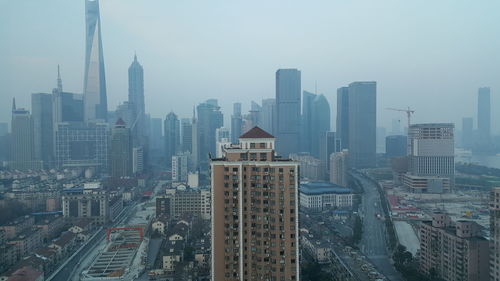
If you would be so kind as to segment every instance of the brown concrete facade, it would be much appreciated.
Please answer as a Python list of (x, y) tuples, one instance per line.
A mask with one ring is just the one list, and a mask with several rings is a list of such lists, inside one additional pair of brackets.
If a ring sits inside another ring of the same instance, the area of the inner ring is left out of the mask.
[(496, 187), (491, 190), (490, 196), (490, 281), (500, 281), (500, 187)]
[(277, 158), (274, 153), (274, 139), (267, 136), (261, 138), (258, 134), (248, 138), (240, 138), (240, 144), (226, 149), (224, 158), (211, 160), (212, 198), (212, 280), (222, 281), (279, 280), (299, 280), (298, 191), (299, 167), (298, 163)]

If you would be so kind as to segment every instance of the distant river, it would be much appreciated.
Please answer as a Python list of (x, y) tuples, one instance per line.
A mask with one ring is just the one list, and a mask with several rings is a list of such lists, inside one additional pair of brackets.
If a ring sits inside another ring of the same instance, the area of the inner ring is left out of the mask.
[(471, 151), (460, 149), (456, 149), (455, 152), (455, 162), (460, 162), (471, 163), (484, 166), (500, 169), (500, 155), (475, 155), (470, 152)]

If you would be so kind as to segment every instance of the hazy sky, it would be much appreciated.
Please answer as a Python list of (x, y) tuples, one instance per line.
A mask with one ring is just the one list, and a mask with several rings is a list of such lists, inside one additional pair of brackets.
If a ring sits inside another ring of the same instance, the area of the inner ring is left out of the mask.
[[(119, 103), (127, 99), (127, 71), (135, 50), (145, 70), (146, 110), (154, 117), (163, 117), (172, 110), (182, 117), (190, 116), (193, 105), (209, 98), (217, 98), (226, 115), (230, 115), (232, 102), (242, 101), (246, 112), (251, 101), (275, 96), (275, 71), (279, 68), (299, 68), (302, 72), (302, 88), (313, 92), (316, 80), (319, 91), (328, 97), (332, 110), (336, 114), (336, 89), (353, 81), (373, 80), (378, 82), (378, 124), (389, 128), (391, 118), (399, 118), (406, 124), (405, 115), (383, 109), (387, 107), (413, 107), (416, 111), (414, 122), (460, 122), (462, 116), (475, 116), (477, 87), (491, 86), (494, 132), (499, 131), (500, 84), (500, 0), (432, 0), (356, 1), (350, 0), (306, 1), (225, 1), (101, 0), (101, 15), (109, 110), (114, 110)], [(3, 3), (0, 15), (0, 121), (10, 121), (11, 98), (15, 95), (18, 106), (31, 108), (30, 94), (34, 92), (49, 92), (55, 86), (57, 64), (61, 65), (64, 90), (81, 93), (83, 85), (84, 41), (84, 0), (10, 0)]]

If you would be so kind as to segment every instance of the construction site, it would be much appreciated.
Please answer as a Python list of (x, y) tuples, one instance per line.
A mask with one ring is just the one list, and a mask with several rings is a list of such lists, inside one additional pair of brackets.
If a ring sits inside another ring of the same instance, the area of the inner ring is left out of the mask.
[(140, 275), (144, 269), (144, 261), (147, 251), (148, 239), (144, 237), (145, 226), (109, 228), (107, 234), (107, 246), (99, 253), (97, 257), (87, 270), (82, 272), (81, 281), (99, 281), (104, 280), (108, 281), (119, 280), (132, 280)]

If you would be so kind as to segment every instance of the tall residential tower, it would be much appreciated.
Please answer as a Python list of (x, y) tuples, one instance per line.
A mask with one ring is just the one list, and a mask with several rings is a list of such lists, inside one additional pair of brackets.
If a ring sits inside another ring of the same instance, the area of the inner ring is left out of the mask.
[(239, 144), (226, 149), (222, 158), (211, 158), (212, 201), (212, 281), (269, 280), (299, 280), (298, 194), (299, 180), (299, 168), (297, 162), (280, 159), (274, 154), (275, 141), (273, 136), (257, 127), (255, 127), (240, 137)]

